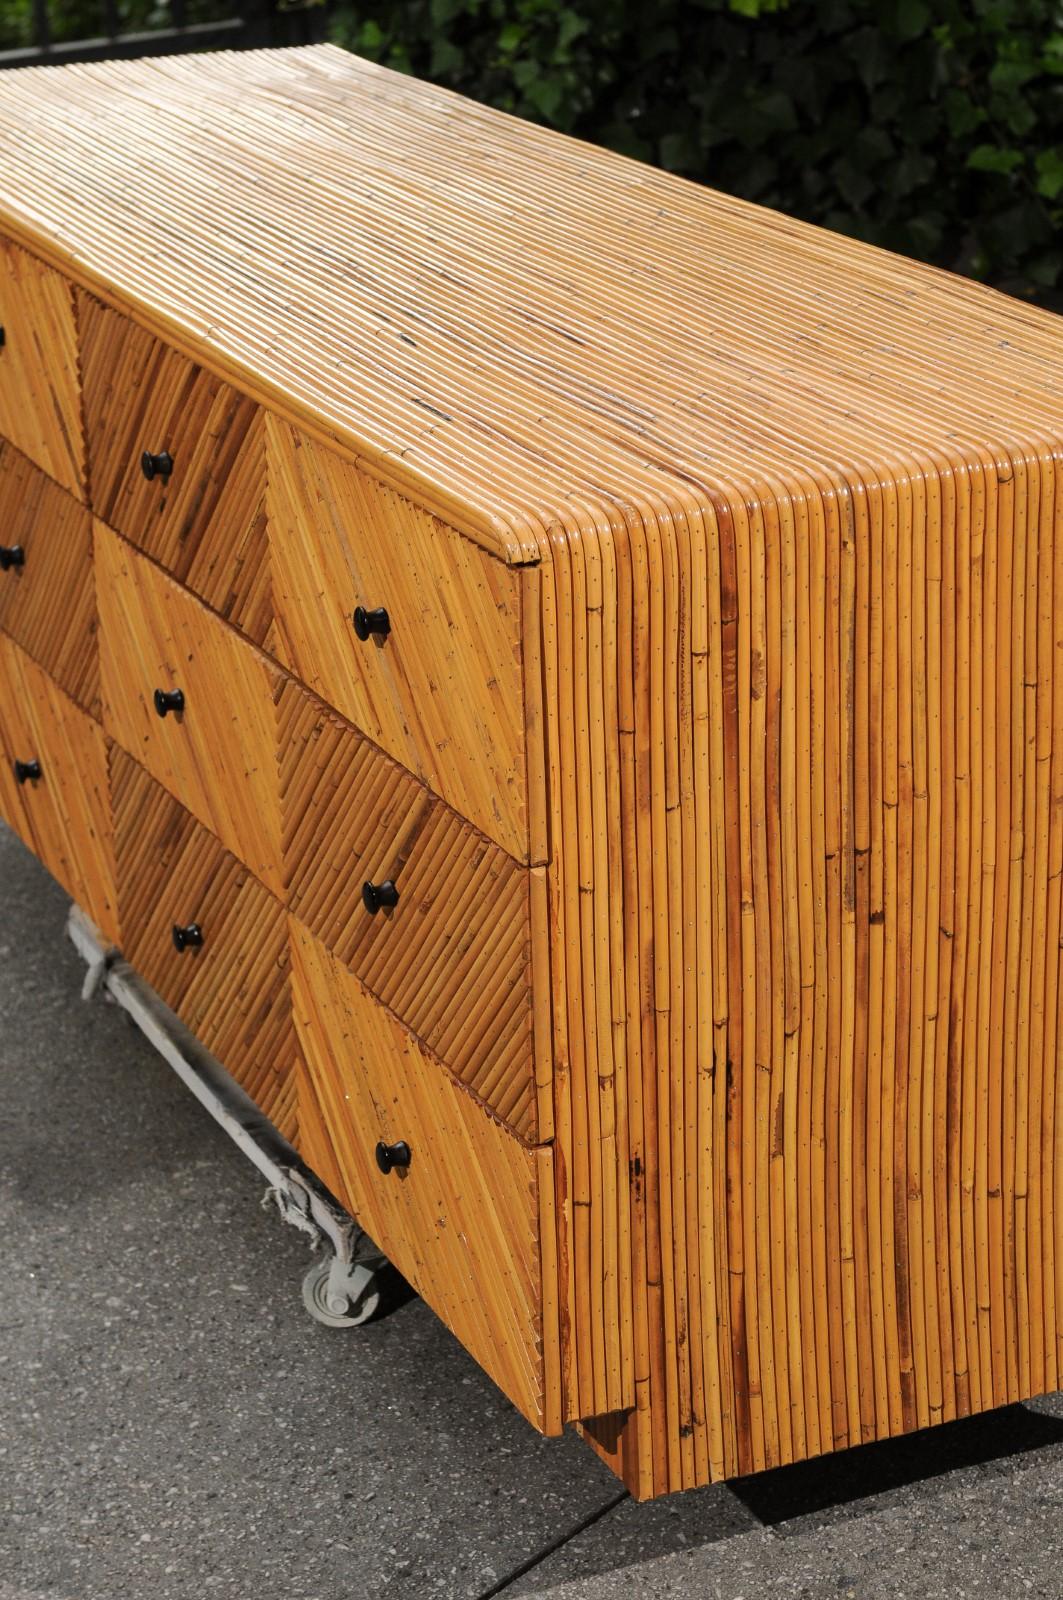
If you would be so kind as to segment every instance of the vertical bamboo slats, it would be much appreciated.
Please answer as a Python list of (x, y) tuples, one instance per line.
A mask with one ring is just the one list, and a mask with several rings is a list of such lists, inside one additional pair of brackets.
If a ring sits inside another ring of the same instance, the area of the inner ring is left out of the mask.
[[(589, 1424), (586, 1433), (638, 1493), (645, 1495), (943, 1421), (1058, 1386), (1060, 1357), (1057, 1132), (1059, 915), (1058, 746), (1059, 455), (1010, 444), (868, 485), (851, 481), (801, 508), (729, 506), (714, 528), (689, 523), (676, 540), (672, 639), (705, 638), (707, 677), (699, 690), (699, 650), (670, 666), (694, 714), (674, 739), (680, 827), (670, 828), (667, 763), (632, 774), (661, 840), (648, 852), (670, 901), (678, 962), (649, 970), (656, 1016), (690, 1005), (685, 974), (703, 936), (716, 1013), (694, 1014), (705, 1043), (676, 1041), (633, 1149), (660, 1197), (656, 1215), (639, 1221), (660, 1264), (665, 1316), (648, 1318), (634, 1349), (647, 1404), (626, 1416)], [(706, 878), (734, 931), (688, 917), (684, 817), (705, 842)], [(635, 703), (636, 745), (652, 752), (667, 724), (667, 705), (651, 695)], [(698, 569), (719, 572), (704, 621), (694, 614)], [(631, 929), (631, 958), (642, 966), (654, 934)], [(710, 1218), (704, 1162), (726, 1185)], [(694, 1277), (687, 1231), (701, 1211), (701, 1251)], [(638, 656), (624, 659), (619, 628), (616, 666), (638, 682)], [(669, 1318), (689, 1332), (685, 1344), (667, 1338)], [(726, 1257), (709, 1242), (726, 1225)]]
[[(1056, 1388), (1063, 1359), (1063, 1152), (1057, 1111), (1063, 1056), (1063, 323), (1046, 312), (541, 130), (327, 48), (21, 71), (0, 81), (0, 287), (0, 511), (26, 547), (27, 565), (0, 574), (0, 809), (113, 937), (115, 830), (121, 940), (236, 1072), (526, 1415), (550, 1433), (568, 1418), (641, 1499), (918, 1428)], [(183, 963), (163, 939), (175, 892), (212, 905), (226, 938)], [(168, 174), (151, 204), (128, 204), (132, 148)], [(375, 1141), (409, 1139), (415, 1158), (403, 1178), (376, 1170)], [(394, 882), (398, 902), (372, 915), (364, 882)], [(142, 451), (171, 453), (172, 474), (145, 479)], [(17, 783), (11, 763), (41, 752), (42, 776)], [(73, 505), (86, 486), (95, 562)], [(187, 697), (158, 717), (154, 689)], [(355, 610), (386, 613), (362, 639)]]

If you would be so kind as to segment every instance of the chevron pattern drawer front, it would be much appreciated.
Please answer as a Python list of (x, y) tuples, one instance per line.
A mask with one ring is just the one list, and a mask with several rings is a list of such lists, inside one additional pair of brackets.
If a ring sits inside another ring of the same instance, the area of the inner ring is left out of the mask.
[[(0, 74), (0, 814), (298, 1151), (536, 1428), (554, 1435), (569, 1421), (641, 1499), (924, 1427), (1058, 1388), (1063, 1360), (1063, 664), (1063, 323), (1046, 312), (526, 125), (326, 47)], [(130, 150), (166, 149), (166, 184), (130, 209)]]
[[(268, 425), (267, 475), (277, 632), (282, 656), (306, 683), (518, 860), (528, 860), (527, 780), (520, 652), (521, 577), (408, 501), (290, 427), (272, 420)], [(358, 638), (358, 612), (366, 613), (365, 638)]]
[(265, 507), (266, 475), (264, 427), (261, 412), (250, 400), (123, 316), (80, 292), (77, 297), (87, 454), (94, 510), (101, 520), (119, 531), (259, 645), (265, 641), (273, 623)]
[(117, 902), (106, 741), (102, 731), (16, 643), (0, 632), (0, 814), (106, 935), (117, 943)]
[(5, 439), (0, 444), (0, 629), (22, 647), (72, 699), (99, 721), (99, 659), (92, 545), (91, 516), (87, 507), (64, 490)]
[(110, 775), (121, 949), (128, 960), (287, 1137), (292, 1133), (296, 1090), (295, 1047), (285, 910), (270, 892), (137, 763), (112, 744), (110, 752)]
[(282, 677), (271, 661), (223, 623), (195, 597), (98, 521), (94, 541), (101, 642), (103, 721), (107, 732), (166, 786), (278, 895), (283, 887), (276, 763), (275, 700)]
[[(288, 903), (294, 914), (488, 1106), (533, 1143), (537, 1125), (532, 1040), (533, 1015), (529, 878), (508, 855), (438, 800), (417, 780), (293, 680), (281, 691), (279, 740), (283, 849)], [(395, 904), (375, 911), (366, 905), (365, 883), (394, 885)]]
[(5, 239), (0, 243), (0, 434), (76, 498), (84, 500), (86, 484), (85, 451), (78, 367), (78, 348), (73, 284), (31, 254)]
[[(528, 1147), (481, 1111), (480, 1107), (306, 930), (295, 925), (292, 944), (297, 1029), (307, 1070), (307, 1085), (327, 1147), (315, 1165), (340, 1172), (340, 1196), (363, 1218), (372, 1236), (530, 1421), (545, 1429), (554, 1404), (547, 1392), (551, 1362), (545, 1343), (540, 1226), (543, 1205), (550, 1212), (551, 1160), (545, 1148)], [(375, 1152), (379, 1143), (407, 1145), (411, 1161), (406, 1172), (382, 1176)]]

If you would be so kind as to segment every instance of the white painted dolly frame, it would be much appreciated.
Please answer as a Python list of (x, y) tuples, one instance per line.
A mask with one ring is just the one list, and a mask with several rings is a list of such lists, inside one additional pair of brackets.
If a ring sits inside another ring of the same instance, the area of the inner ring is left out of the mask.
[(380, 1313), (388, 1296), (390, 1264), (346, 1210), (331, 1195), (224, 1068), (198, 1041), (113, 946), (109, 946), (80, 907), (71, 905), (66, 933), (88, 966), (81, 994), (86, 1002), (101, 993), (124, 1010), (167, 1063), (269, 1183), (263, 1205), (276, 1205), (282, 1219), (309, 1236), (313, 1251), (328, 1250), (312, 1262), (303, 1280), (303, 1300), (310, 1315), (325, 1325), (335, 1327), (359, 1326)]

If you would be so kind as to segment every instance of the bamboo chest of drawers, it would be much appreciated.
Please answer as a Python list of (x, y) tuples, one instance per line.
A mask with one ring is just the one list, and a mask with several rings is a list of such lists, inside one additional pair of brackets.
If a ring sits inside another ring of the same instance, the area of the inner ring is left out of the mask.
[[(640, 1498), (902, 1432), (1056, 1388), (1063, 1358), (1063, 991), (1063, 323), (1003, 297), (526, 125), (326, 48), (7, 72), (0, 92), (0, 813), (248, 1093), (536, 1427), (553, 1434), (571, 1420)], [(408, 1146), (409, 1166), (379, 1171), (379, 1144)]]

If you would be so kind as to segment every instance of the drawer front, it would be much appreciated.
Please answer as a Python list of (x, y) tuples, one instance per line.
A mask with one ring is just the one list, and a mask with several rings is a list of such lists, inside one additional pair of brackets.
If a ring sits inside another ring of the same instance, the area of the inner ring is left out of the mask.
[[(518, 860), (529, 859), (523, 693), (520, 645), (520, 576), (284, 422), (267, 418), (268, 497), (277, 651), (299, 678)], [(390, 631), (358, 639), (352, 618), (356, 608), (386, 610)]]
[[(94, 513), (157, 560), (230, 622), (261, 644), (269, 632), (272, 613), (265, 518), (265, 461), (262, 416), (251, 401), (118, 313), (79, 291), (85, 422), (92, 501)], [(157, 460), (148, 478), (142, 465), (145, 452), (154, 458), (169, 457), (173, 467), (167, 474)]]
[(74, 292), (66, 279), (18, 247), (0, 239), (0, 327), (4, 328), (0, 351), (0, 432), (27, 456), (78, 499), (85, 499), (85, 453), (82, 427)]
[[(301, 921), (467, 1085), (522, 1136), (533, 1141), (537, 1135), (533, 1060), (528, 871), (441, 803), (401, 767), (298, 684), (288, 680), (279, 699), (281, 810), (288, 904)], [(394, 885), (397, 902), (371, 913), (362, 895), (364, 883)]]
[(76, 702), (99, 719), (99, 670), (92, 554), (91, 517), (86, 507), (63, 490), (9, 442), (0, 440), (0, 628), (26, 650)]
[[(116, 746), (111, 749), (111, 780), (121, 946), (126, 959), (227, 1069), (287, 1137), (294, 1131), (294, 1040), (286, 919), (282, 907), (254, 876), (140, 766)], [(183, 947), (174, 941), (177, 928)]]
[[(100, 727), (73, 703), (14, 642), (0, 634), (0, 814), (112, 943), (118, 943), (114, 861), (108, 788), (106, 740)], [(21, 783), (15, 771), (15, 762), (20, 763)], [(40, 776), (30, 776), (36, 762)]]
[[(481, 1108), (293, 917), (292, 954), (296, 1027), (305, 1074), (299, 1093), (311, 1103), (298, 1117), (303, 1159), (339, 1184), (339, 1198), (519, 1409), (544, 1431), (556, 1431), (561, 1407), (555, 1377), (556, 1325), (545, 1316), (540, 1241), (540, 1204), (548, 1206), (551, 1193), (551, 1156), (547, 1147), (527, 1148)], [(406, 1143), (411, 1153), (410, 1165), (382, 1173), (376, 1157), (376, 1145)]]
[[(276, 752), (276, 696), (282, 675), (265, 656), (136, 550), (98, 522), (93, 529), (100, 635), (102, 711), (105, 729), (277, 895), (283, 896)], [(158, 715), (155, 691), (171, 696), (179, 691), (185, 708)]]

